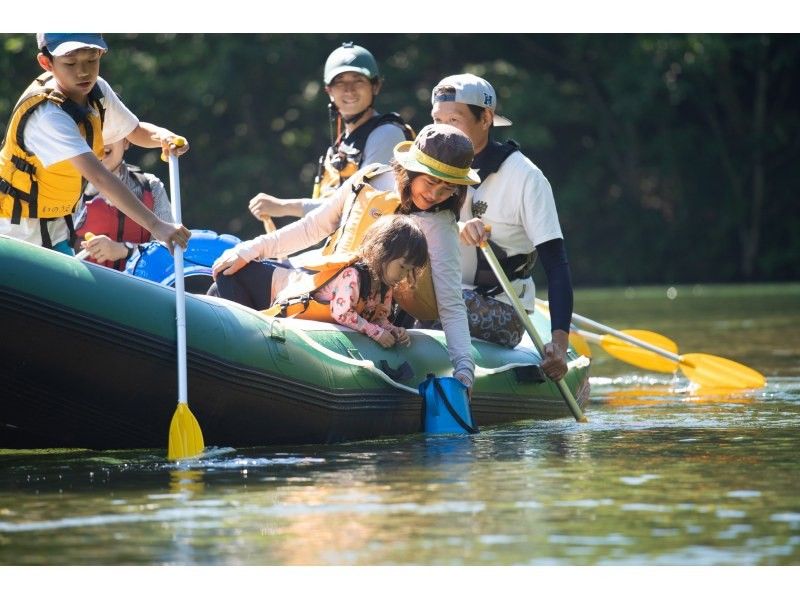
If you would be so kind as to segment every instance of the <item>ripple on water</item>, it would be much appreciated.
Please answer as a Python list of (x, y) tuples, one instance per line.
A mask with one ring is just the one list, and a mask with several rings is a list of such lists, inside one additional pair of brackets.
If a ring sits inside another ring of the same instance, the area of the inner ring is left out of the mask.
[(746, 534), (752, 532), (754, 526), (747, 524), (733, 524), (723, 531), (718, 533), (716, 536), (719, 539), (734, 539), (738, 538), (742, 534)]
[(634, 543), (632, 539), (621, 534), (615, 533), (599, 536), (554, 535), (548, 535), (548, 542), (555, 544), (575, 545), (586, 546), (621, 546), (630, 545)]
[(785, 512), (783, 513), (776, 513), (771, 515), (770, 518), (771, 521), (784, 522), (792, 524), (795, 526), (800, 525), (800, 513), (794, 512)]
[(716, 509), (716, 516), (721, 519), (743, 518), (747, 516), (746, 512), (740, 510), (730, 509)]
[(643, 484), (649, 481), (654, 479), (658, 479), (660, 476), (653, 474), (644, 474), (636, 477), (627, 476), (618, 478), (625, 484), (634, 486)]
[(622, 511), (632, 511), (655, 512), (671, 512), (673, 508), (668, 505), (663, 505), (648, 503), (628, 503), (621, 506)]
[(601, 506), (607, 506), (615, 504), (613, 500), (605, 498), (606, 499), (584, 499), (568, 501), (558, 501), (554, 503), (555, 506), (566, 507), (593, 508)]
[(744, 490), (736, 490), (728, 492), (726, 496), (734, 498), (744, 498), (742, 499), (760, 497), (762, 493), (759, 491), (742, 489)]

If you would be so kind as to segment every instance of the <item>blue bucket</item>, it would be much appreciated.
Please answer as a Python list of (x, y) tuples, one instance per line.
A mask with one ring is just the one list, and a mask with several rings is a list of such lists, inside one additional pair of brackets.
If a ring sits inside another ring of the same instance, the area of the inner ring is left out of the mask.
[(424, 402), (424, 431), (428, 434), (473, 434), (478, 432), (478, 428), (474, 424), (467, 389), (458, 379), (451, 377), (436, 378), (433, 374), (428, 374), (426, 380), (419, 385), (419, 392)]

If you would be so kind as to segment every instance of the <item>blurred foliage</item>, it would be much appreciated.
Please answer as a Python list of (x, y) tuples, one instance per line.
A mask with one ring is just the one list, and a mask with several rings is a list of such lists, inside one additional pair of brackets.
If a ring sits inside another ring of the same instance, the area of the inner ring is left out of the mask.
[[(800, 78), (797, 73), (800, 39), (797, 35), (518, 34), (108, 34), (110, 49), (100, 71), (139, 117), (189, 137), (193, 149), (182, 162), (184, 223), (193, 228), (207, 228), (248, 238), (263, 231), (247, 210), (248, 200), (260, 190), (285, 198), (309, 194), (317, 158), (329, 143), (328, 102), (320, 81), (325, 57), (342, 42), (351, 40), (372, 50), (386, 80), (376, 105), (380, 111), (398, 111), (418, 130), (429, 122), (431, 88), (445, 75), (468, 71), (487, 78), (498, 89), (500, 113), (514, 120), (514, 127), (496, 130), (498, 138), (513, 137), (550, 180), (556, 196), (576, 285), (785, 280), (800, 279), (800, 217), (796, 208), (800, 182), (795, 170), (800, 157)], [(39, 71), (33, 34), (0, 34), (0, 121), (3, 127), (20, 92)], [(155, 151), (130, 150), (128, 159), (167, 180), (167, 170)]]

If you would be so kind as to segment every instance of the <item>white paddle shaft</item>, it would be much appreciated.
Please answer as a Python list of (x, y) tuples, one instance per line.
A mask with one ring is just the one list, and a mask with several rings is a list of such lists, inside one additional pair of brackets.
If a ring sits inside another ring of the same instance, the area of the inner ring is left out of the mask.
[[(185, 304), (184, 272), (183, 249), (178, 244), (173, 245), (174, 253), (174, 265), (176, 300), (176, 317), (178, 384), (178, 403), (188, 404), (187, 373), (186, 323)], [(170, 192), (171, 196), (171, 208), (174, 222), (178, 224), (182, 222), (180, 186), (180, 179), (178, 163), (178, 157), (170, 153), (169, 158)]]

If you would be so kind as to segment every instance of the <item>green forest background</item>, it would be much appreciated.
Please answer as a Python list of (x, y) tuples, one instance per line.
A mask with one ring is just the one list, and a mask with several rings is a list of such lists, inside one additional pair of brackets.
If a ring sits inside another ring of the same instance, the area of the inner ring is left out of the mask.
[[(469, 71), (490, 80), (499, 94), (499, 113), (515, 121), (513, 127), (496, 130), (498, 140), (512, 137), (548, 177), (554, 190), (576, 286), (799, 280), (800, 276), (800, 75), (800, 38), (796, 35), (736, 34), (105, 34), (111, 50), (103, 59), (100, 71), (140, 119), (160, 124), (188, 137), (193, 148), (181, 162), (183, 221), (189, 228), (205, 228), (249, 238), (264, 230), (246, 209), (250, 198), (261, 191), (285, 198), (309, 195), (318, 157), (331, 141), (321, 69), (328, 54), (345, 40), (364, 45), (376, 56), (386, 81), (375, 107), (401, 113), (417, 131), (430, 121), (430, 89), (445, 75)], [(3, 127), (20, 92), (39, 73), (34, 34), (0, 34), (0, 121)], [(168, 181), (168, 172), (155, 151), (130, 150), (128, 159)]]

